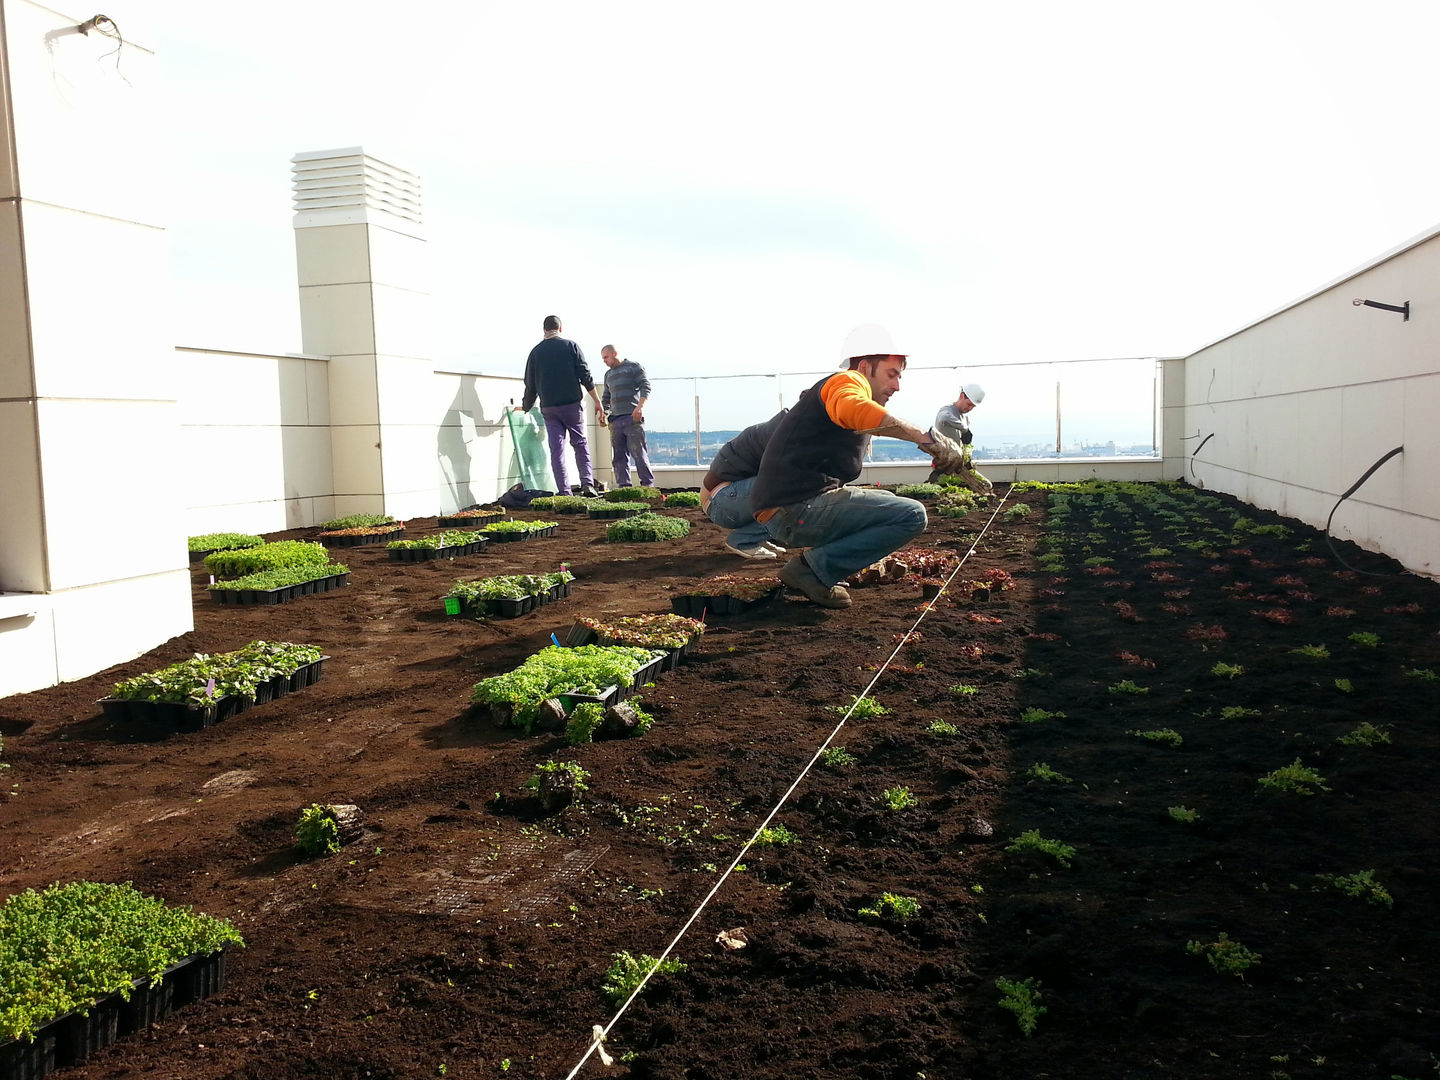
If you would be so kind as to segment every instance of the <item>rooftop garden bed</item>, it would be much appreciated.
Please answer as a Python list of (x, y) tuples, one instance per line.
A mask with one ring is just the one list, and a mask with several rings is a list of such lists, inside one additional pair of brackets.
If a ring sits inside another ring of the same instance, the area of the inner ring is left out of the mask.
[[(641, 738), (606, 738), (579, 695), (530, 732), (478, 722), (467, 688), (516, 669), (575, 622), (572, 608), (543, 608), (519, 623), (443, 619), (436, 607), (455, 570), (357, 558), (352, 589), (267, 612), (200, 603), (194, 631), (104, 675), (0, 701), (6, 888), (44, 887), (59, 876), (125, 881), (233, 918), (248, 940), (221, 998), (114, 1050), (82, 1072), (227, 1080), (257, 1062), (277, 1074), (430, 1077), (486, 1070), (507, 1077), (567, 1076), (590, 1040), (715, 886), (715, 895), (607, 1037), (616, 1075), (1069, 1078), (1431, 1078), (1440, 995), (1430, 969), (1440, 917), (1440, 858), (1433, 845), (1440, 676), (1437, 587), (1337, 542), (1345, 567), (1314, 530), (1206, 491), (1108, 486), (1000, 491), (984, 510), (955, 520), (934, 512), (920, 546), (966, 558), (950, 585), (1010, 576), (1002, 602), (922, 604), (904, 571), (835, 612), (780, 597), (740, 619), (711, 618), (693, 661), (645, 679), (637, 693), (654, 722)], [(89, 706), (119, 679), (249, 641), (258, 618), (344, 658), (316, 691), (273, 702), (254, 724), (222, 724), (198, 738), (141, 746)], [(552, 541), (486, 552), (498, 570), (523, 574), (567, 560), (584, 576), (585, 614), (608, 624), (658, 611), (736, 561), (708, 522), (666, 545), (607, 545), (604, 523), (573, 514)], [(330, 857), (303, 859), (295, 846), (296, 813), (313, 804), (364, 804), (366, 835)], [(531, 779), (574, 765), (568, 790)]]

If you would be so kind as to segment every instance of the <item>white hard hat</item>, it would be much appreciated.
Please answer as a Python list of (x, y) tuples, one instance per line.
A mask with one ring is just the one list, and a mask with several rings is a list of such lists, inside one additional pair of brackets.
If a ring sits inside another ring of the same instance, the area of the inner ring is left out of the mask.
[(909, 356), (906, 351), (896, 347), (895, 342), (886, 328), (877, 324), (863, 324), (851, 330), (846, 338), (840, 366), (844, 368), (849, 366), (849, 361), (857, 357), (880, 355), (890, 355)]
[(985, 390), (978, 384), (972, 383), (968, 383), (961, 387), (961, 391), (973, 404), (977, 406), (983, 402), (985, 395)]

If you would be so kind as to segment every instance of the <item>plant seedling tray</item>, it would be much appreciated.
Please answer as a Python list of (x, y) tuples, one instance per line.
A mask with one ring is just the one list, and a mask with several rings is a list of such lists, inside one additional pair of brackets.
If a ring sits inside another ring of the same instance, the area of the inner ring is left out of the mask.
[(488, 537), (479, 539), (462, 545), (452, 545), (435, 548), (406, 548), (389, 550), (390, 561), (408, 563), (430, 561), (440, 559), (451, 559), (483, 552), (489, 541)]
[(209, 705), (191, 705), (180, 702), (162, 702), (106, 697), (98, 702), (104, 715), (113, 721), (131, 724), (152, 724), (181, 731), (197, 731), (232, 718), (254, 706), (266, 703), (319, 681), (327, 655), (316, 661), (303, 666), (288, 676), (277, 676), (257, 687), (255, 701), (239, 695), (225, 695)]
[(487, 535), (490, 541), (497, 543), (503, 543), (522, 542), (530, 539), (533, 533), (527, 532), (497, 532), (488, 534)]
[(348, 547), (369, 545), (379, 543), (387, 543), (396, 538), (398, 534), (403, 533), (405, 528), (401, 527), (379, 533), (365, 534), (329, 535), (322, 532), (318, 537), (323, 544), (328, 547)]
[(437, 527), (444, 528), (482, 525), (501, 520), (505, 517), (503, 512), (496, 511), (472, 515), (442, 515), (438, 518)]
[(755, 600), (746, 600), (724, 594), (717, 595), (695, 594), (672, 596), (671, 601), (673, 613), (693, 618), (743, 615), (774, 600), (783, 591), (783, 587), (778, 586)]
[(210, 595), (215, 601), (224, 604), (239, 605), (254, 604), (267, 605), (281, 603), (307, 595), (324, 592), (347, 585), (349, 572), (342, 574), (337, 574), (271, 590), (223, 589), (210, 589)]
[(0, 1044), (0, 1077), (4, 1080), (41, 1080), (56, 1069), (84, 1063), (94, 1054), (123, 1038), (171, 1015), (177, 1009), (217, 993), (226, 982), (226, 950), (192, 956), (167, 969), (153, 985), (146, 979), (135, 980), (129, 1001), (114, 993), (90, 1005), (87, 1016), (76, 1012), (65, 1013), (37, 1029), (34, 1039), (17, 1039)]
[(639, 515), (645, 511), (622, 508), (600, 507), (602, 508), (589, 508), (587, 512), (589, 519), (621, 519)]
[(598, 704), (603, 708), (607, 708), (630, 694), (629, 690), (616, 685), (612, 685), (601, 690), (598, 694), (562, 693), (552, 695), (560, 700), (568, 716), (578, 704), (593, 703)]

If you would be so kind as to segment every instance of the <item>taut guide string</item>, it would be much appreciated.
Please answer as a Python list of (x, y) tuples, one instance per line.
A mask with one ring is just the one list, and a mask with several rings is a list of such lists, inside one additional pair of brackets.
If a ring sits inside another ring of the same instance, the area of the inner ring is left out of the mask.
[[(931, 599), (862, 692), (855, 700), (773, 808), (756, 829), (671, 941), (652, 968), (645, 975), (606, 1025), (593, 1025), (590, 1046), (564, 1080), (573, 1080), (591, 1055), (598, 1051), (604, 1064), (611, 1064), (609, 1056), (602, 1046), (604, 1039), (642, 991), (653, 973), (669, 956), (756, 841), (840, 732), (860, 702), (867, 697), (885, 671), (939, 600), (938, 595)], [(1010, 493), (1008, 488), (982, 529), (944, 583), (946, 589), (971, 556), (1003, 507)]]

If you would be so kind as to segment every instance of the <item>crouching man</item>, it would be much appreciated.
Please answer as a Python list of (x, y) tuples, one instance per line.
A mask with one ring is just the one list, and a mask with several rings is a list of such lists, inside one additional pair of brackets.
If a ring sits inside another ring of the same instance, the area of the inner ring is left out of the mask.
[(895, 551), (924, 530), (927, 522), (923, 504), (882, 490), (846, 487), (860, 475), (868, 437), (878, 435), (913, 442), (933, 458), (936, 469), (956, 473), (964, 466), (960, 446), (943, 434), (923, 430), (889, 413), (884, 406), (897, 391), (908, 360), (881, 327), (869, 326), (855, 329), (847, 341), (845, 370), (826, 377), (805, 393), (777, 426), (764, 452), (750, 497), (755, 519), (764, 524), (772, 541), (786, 548), (809, 547), (808, 553), (792, 557), (780, 571), (781, 581), (823, 607), (848, 608), (852, 600), (840, 581)]

